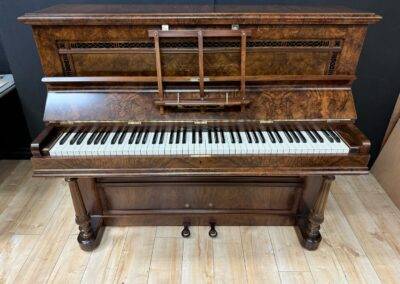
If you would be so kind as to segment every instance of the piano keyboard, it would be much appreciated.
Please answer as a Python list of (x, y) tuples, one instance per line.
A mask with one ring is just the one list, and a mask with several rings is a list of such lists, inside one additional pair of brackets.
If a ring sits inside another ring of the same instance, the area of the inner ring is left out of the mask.
[(304, 131), (292, 128), (281, 129), (277, 130), (273, 128), (267, 129), (256, 128), (250, 129), (224, 129), (217, 127), (200, 127), (191, 129), (184, 127), (172, 129), (152, 129), (140, 127), (134, 128), (125, 128), (110, 130), (85, 130), (71, 129), (61, 135), (50, 150), (50, 156), (68, 157), (73, 156), (113, 156), (117, 155), (138, 156), (145, 156), (149, 155), (156, 156), (184, 155), (197, 156), (230, 155), (307, 154), (344, 154), (349, 153), (349, 148), (336, 131), (328, 129), (322, 130), (309, 129)]

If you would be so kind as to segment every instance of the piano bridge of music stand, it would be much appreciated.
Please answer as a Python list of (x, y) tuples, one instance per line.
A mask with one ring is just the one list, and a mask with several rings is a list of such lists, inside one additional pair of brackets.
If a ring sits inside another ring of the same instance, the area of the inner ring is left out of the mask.
[[(163, 114), (165, 107), (187, 108), (199, 108), (203, 111), (207, 108), (222, 108), (235, 106), (239, 106), (243, 110), (251, 102), (247, 99), (245, 90), (246, 86), (245, 78), (246, 60), (246, 41), (248, 36), (251, 36), (251, 30), (225, 30), (221, 29), (211, 30), (148, 30), (149, 37), (154, 38), (155, 48), (158, 94), (158, 99), (155, 100), (155, 104), (159, 107), (160, 113)], [(178, 76), (173, 78), (177, 82), (198, 82), (199, 92), (199, 99), (182, 99), (177, 91), (177, 99), (173, 100), (166, 98), (163, 83), (165, 81), (162, 74), (162, 68), (160, 42), (160, 38), (186, 38), (188, 37), (197, 37), (198, 43), (198, 52), (199, 72), (198, 77), (190, 77)], [(204, 37), (240, 37), (241, 42), (240, 47), (240, 76), (221, 76), (211, 79), (204, 74), (204, 52), (203, 43)], [(210, 81), (223, 82), (240, 81), (239, 98), (236, 95), (236, 91), (226, 91), (224, 99), (213, 99), (205, 94), (205, 81), (212, 82)]]

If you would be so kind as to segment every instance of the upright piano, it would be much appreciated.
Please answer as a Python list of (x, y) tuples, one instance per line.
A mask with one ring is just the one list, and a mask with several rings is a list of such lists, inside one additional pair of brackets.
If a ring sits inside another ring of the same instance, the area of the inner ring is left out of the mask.
[(44, 115), (45, 128), (31, 144), (34, 175), (41, 177), (64, 177), (69, 184), (79, 230), (78, 242), (83, 250), (93, 250), (101, 239), (104, 226), (158, 225), (183, 225), (182, 237), (190, 237), (190, 225), (210, 225), (209, 237), (217, 237), (218, 225), (280, 225), (295, 226), (301, 245), (310, 250), (316, 249), (321, 240), (320, 228), (330, 187), (335, 175), (366, 174), (368, 169), (370, 142), (355, 125), (356, 113), (351, 87), (368, 25), (379, 21), (380, 17), (372, 13), (354, 11), (346, 8), (226, 5), (59, 5), (22, 16), (18, 20), (32, 26), (44, 74), (43, 82), (48, 89)]

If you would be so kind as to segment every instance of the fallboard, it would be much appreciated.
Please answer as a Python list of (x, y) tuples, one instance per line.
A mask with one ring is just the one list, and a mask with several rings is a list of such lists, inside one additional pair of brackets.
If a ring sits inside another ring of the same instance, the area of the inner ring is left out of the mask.
[[(352, 93), (350, 89), (316, 89), (271, 88), (261, 91), (247, 92), (248, 105), (243, 109), (236, 107), (223, 108), (216, 105), (203, 111), (195, 108), (166, 108), (164, 113), (160, 113), (159, 108), (154, 102), (157, 97), (156, 92), (144, 92), (121, 90), (103, 90), (49, 91), (47, 98), (44, 116), (44, 122), (94, 122), (109, 121), (113, 122), (148, 121), (164, 121), (168, 122), (181, 121), (220, 121), (225, 120), (290, 121), (319, 120), (323, 121), (332, 120), (356, 120), (356, 115)], [(167, 92), (166, 97), (179, 104), (180, 100), (179, 95)], [(224, 101), (224, 93), (213, 93), (213, 98)], [(185, 94), (190, 97), (190, 92)]]

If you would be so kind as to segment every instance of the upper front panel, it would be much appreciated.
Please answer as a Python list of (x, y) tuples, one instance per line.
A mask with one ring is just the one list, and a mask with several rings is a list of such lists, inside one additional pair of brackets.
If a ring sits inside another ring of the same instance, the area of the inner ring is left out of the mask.
[[(120, 26), (116, 27), (94, 26), (37, 26), (34, 30), (46, 77), (63, 76), (156, 76), (155, 41), (147, 35), (149, 30), (161, 29), (161, 26)], [(243, 25), (239, 28), (253, 31), (246, 39), (246, 76), (289, 75), (354, 75), (355, 69), (365, 33), (365, 26), (329, 26), (310, 27), (298, 25), (290, 26), (263, 26)], [(194, 37), (181, 37), (160, 38), (162, 76), (198, 76), (199, 70), (198, 39)], [(208, 37), (203, 39), (204, 76), (240, 76), (241, 54), (241, 37)], [(190, 27), (181, 26), (169, 26), (170, 30), (184, 30)], [(205, 30), (216, 29), (211, 26), (200, 26), (196, 28)], [(230, 31), (231, 26), (221, 26), (222, 30)]]
[[(198, 119), (291, 120), (356, 119), (354, 104), (349, 89), (355, 77), (355, 71), (366, 31), (366, 25), (380, 18), (370, 13), (359, 13), (345, 9), (317, 9), (273, 6), (258, 8), (257, 13), (249, 11), (249, 6), (239, 13), (235, 6), (218, 6), (210, 10), (209, 6), (199, 6), (196, 13), (190, 14), (194, 6), (181, 6), (170, 12), (171, 5), (163, 13), (159, 13), (149, 6), (68, 6), (63, 5), (21, 17), (22, 21), (33, 24), (33, 29), (49, 91), (57, 91), (49, 95), (44, 118), (49, 121), (95, 121), (160, 120), (164, 117), (170, 120)], [(105, 110), (100, 114), (90, 109), (90, 105), (84, 103), (90, 98), (96, 98), (96, 108)], [(314, 106), (301, 109), (306, 103)], [(258, 90), (247, 95), (248, 90)], [(61, 111), (64, 105), (67, 112)], [(211, 109), (213, 114), (206, 114)]]

